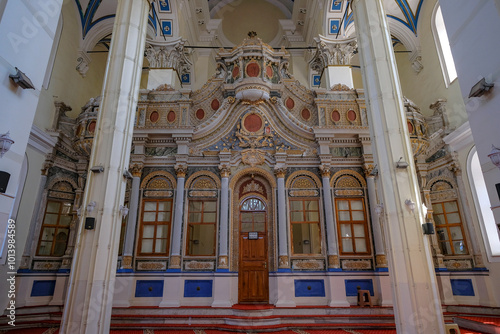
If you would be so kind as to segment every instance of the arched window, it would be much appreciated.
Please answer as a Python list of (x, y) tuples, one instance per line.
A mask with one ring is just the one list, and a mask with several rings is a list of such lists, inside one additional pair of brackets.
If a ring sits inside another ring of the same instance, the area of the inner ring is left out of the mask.
[(203, 172), (192, 176), (187, 183), (189, 188), (188, 195), (188, 212), (187, 223), (186, 256), (214, 256), (216, 252), (217, 219), (218, 207), (217, 199), (219, 186), (215, 175), (207, 175)]
[(433, 14), (431, 22), (432, 28), (433, 33), (438, 55), (441, 65), (446, 86), (447, 87), (457, 78), (457, 74), (447, 34), (446, 29), (441, 11), (439, 4), (435, 8)]
[(469, 154), (468, 161), (468, 172), (470, 185), (479, 222), (489, 261), (500, 261), (500, 240), (497, 229), (494, 216), (491, 209), (491, 206), (479, 159), (475, 147), (474, 147)]
[(371, 254), (371, 249), (369, 235), (368, 218), (364, 191), (366, 184), (360, 174), (346, 170), (341, 171), (334, 175), (332, 179), (335, 192), (335, 207), (338, 235), (340, 246), (340, 255), (367, 255)]
[(63, 256), (67, 247), (68, 240), (70, 229), (70, 224), (73, 218), (72, 208), (75, 195), (73, 187), (69, 182), (61, 181), (53, 185), (48, 192), (48, 197), (39, 239), (36, 255), (41, 256)]
[(316, 183), (310, 176), (300, 175), (293, 179), (290, 185), (289, 192), (290, 218), (292, 246), (292, 253), (296, 255), (313, 254), (321, 254), (322, 250), (321, 244), (322, 242), (322, 237), (320, 221), (320, 213), (319, 190)]
[(139, 234), (138, 251), (138, 255), (145, 256), (168, 256), (170, 244), (170, 232), (171, 234), (173, 200), (172, 199), (174, 187), (170, 179), (167, 175), (159, 174), (150, 178), (148, 176), (145, 180), (142, 205), (141, 212), (141, 220)]

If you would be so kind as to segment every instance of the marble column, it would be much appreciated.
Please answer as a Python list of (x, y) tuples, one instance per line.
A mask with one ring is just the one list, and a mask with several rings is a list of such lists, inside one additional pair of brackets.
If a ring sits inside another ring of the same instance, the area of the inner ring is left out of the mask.
[(169, 269), (166, 271), (181, 271), (181, 255), (182, 245), (181, 241), (182, 235), (183, 215), (184, 211), (184, 197), (185, 178), (187, 171), (187, 166), (183, 164), (176, 164), (175, 168), (177, 176), (177, 185), (175, 201), (174, 219), (172, 235), (172, 242), (170, 254), (170, 258)]
[(278, 271), (289, 271), (290, 267), (288, 249), (287, 217), (286, 210), (286, 197), (285, 182), (286, 168), (282, 167), (274, 169), (277, 179), (277, 184), (278, 214), (278, 231), (279, 253), (279, 258)]
[(325, 218), (327, 238), (328, 266), (329, 271), (335, 271), (340, 269), (340, 265), (338, 253), (338, 248), (337, 229), (335, 224), (334, 213), (330, 183), (330, 166), (320, 166), (320, 170), (322, 177), (323, 192), (323, 196), (325, 212)]
[(132, 166), (130, 170), (132, 174), (132, 183), (130, 192), (129, 209), (127, 219), (125, 236), (121, 266), (121, 271), (132, 271), (132, 264), (134, 249), (134, 243), (137, 229), (140, 194), (140, 187), (142, 171), (142, 166), (136, 165)]
[[(354, 16), (359, 50), (359, 55), (362, 72), (375, 160), (379, 168), (381, 202), (384, 203), (385, 238), (387, 245), (388, 264), (392, 286), (396, 327), (398, 333), (414, 334), (421, 333), (446, 333), (439, 294), (432, 261), (429, 237), (422, 234), (422, 226), (424, 219), (422, 210), (411, 211), (405, 204), (406, 199), (415, 202), (418, 209), (422, 207), (406, 120), (402, 95), (387, 20), (383, 8), (382, 0), (353, 0), (351, 4)], [(397, 163), (400, 159), (408, 163), (407, 168), (398, 168)]]
[[(96, 202), (94, 210), (84, 212), (78, 228), (77, 238), (60, 332), (64, 334), (88, 333), (96, 334), (109, 333), (116, 273), (118, 250), (122, 217), (120, 213), (120, 207), (124, 201), (126, 182), (123, 174), (129, 162), (135, 115), (144, 54), (144, 48), (149, 8), (149, 0), (123, 0), (118, 3), (103, 87), (102, 98), (89, 166), (101, 166), (103, 171), (96, 173), (89, 171), (83, 202), (83, 209), (91, 202)], [(90, 230), (84, 228), (84, 222), (87, 217), (95, 217), (95, 228)]]
[(228, 240), (229, 206), (229, 181), (230, 169), (228, 165), (220, 165), (219, 167), (221, 175), (221, 194), (220, 211), (219, 234), (219, 246), (218, 263), (217, 267), (218, 271), (222, 270), (227, 272), (229, 268), (228, 255)]

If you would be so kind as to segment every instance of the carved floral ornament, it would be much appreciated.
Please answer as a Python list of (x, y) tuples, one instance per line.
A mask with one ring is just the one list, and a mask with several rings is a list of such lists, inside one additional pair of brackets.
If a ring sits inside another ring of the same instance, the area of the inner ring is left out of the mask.
[(350, 65), (350, 62), (358, 47), (355, 39), (339, 42), (330, 41), (323, 38), (315, 38), (316, 43), (316, 50), (314, 56), (309, 62), (311, 68), (315, 71), (321, 73), (326, 66), (333, 65)]
[(187, 40), (179, 40), (174, 43), (169, 45), (161, 46), (155, 46), (150, 44), (146, 45), (145, 54), (151, 68), (171, 68), (175, 70), (180, 75), (190, 72), (192, 63), (190, 61), (186, 56), (184, 52), (184, 45)]
[(265, 158), (266, 154), (265, 151), (257, 149), (251, 148), (252, 149), (248, 149), (241, 152), (242, 162), (253, 167), (257, 165), (261, 165), (265, 162)]

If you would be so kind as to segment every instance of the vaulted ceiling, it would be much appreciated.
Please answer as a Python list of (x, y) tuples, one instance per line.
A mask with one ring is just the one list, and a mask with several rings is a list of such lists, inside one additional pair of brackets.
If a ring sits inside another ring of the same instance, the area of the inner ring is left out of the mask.
[[(355, 35), (354, 19), (348, 5), (349, 0), (151, 0), (152, 4), (149, 20), (148, 41), (161, 44), (171, 39), (183, 38), (188, 40), (187, 44), (219, 47), (236, 45), (253, 29), (264, 41), (274, 46), (312, 46), (314, 37), (320, 34), (333, 39), (349, 38)], [(86, 52), (90, 51), (98, 44), (102, 45), (109, 40), (118, 0), (69, 0), (74, 2), (81, 25), (80, 49)], [(419, 15), (424, 0), (383, 0), (393, 39), (402, 43), (410, 52), (419, 50), (418, 31)]]

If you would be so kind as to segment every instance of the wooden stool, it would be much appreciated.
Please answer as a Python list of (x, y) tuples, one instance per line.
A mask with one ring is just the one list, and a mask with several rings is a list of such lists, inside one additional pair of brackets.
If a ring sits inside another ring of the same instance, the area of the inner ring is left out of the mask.
[(358, 306), (364, 307), (367, 305), (372, 308), (372, 304), (370, 292), (369, 290), (361, 290), (361, 288), (359, 287), (357, 287), (358, 291), (357, 290), (358, 296), (357, 294), (358, 302)]

